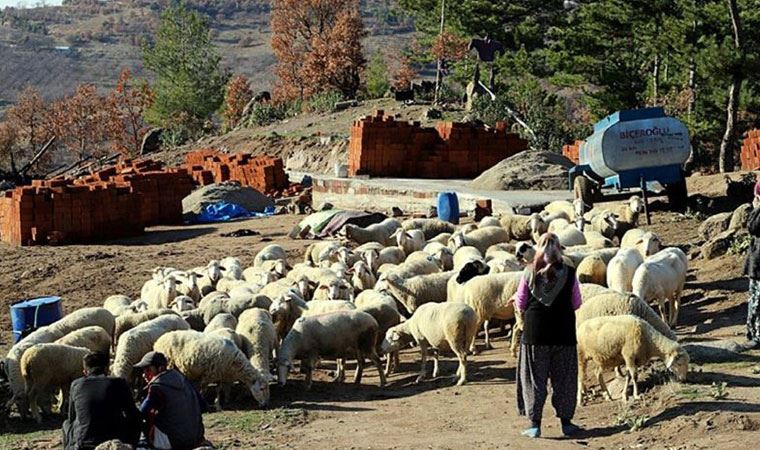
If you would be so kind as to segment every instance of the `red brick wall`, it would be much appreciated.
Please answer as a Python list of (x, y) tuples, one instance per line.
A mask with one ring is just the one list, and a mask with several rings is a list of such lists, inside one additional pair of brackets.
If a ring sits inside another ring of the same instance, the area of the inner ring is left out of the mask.
[(367, 116), (355, 122), (351, 130), (348, 163), (350, 176), (363, 175), (390, 177), (437, 178), (474, 178), (502, 160), (527, 148), (527, 142), (516, 135), (507, 132), (505, 123), (498, 124), (494, 130), (468, 123), (439, 122), (435, 128), (422, 128), (419, 122), (396, 122), (392, 116), (385, 116), (383, 111), (378, 111), (374, 116)]
[(562, 154), (576, 164), (579, 164), (579, 155), (580, 147), (585, 142), (581, 140), (577, 140), (572, 144), (565, 145), (562, 150)]
[(0, 238), (4, 241), (16, 245), (41, 245), (51, 243), (82, 243), (138, 235), (144, 231), (145, 226), (161, 224), (177, 224), (182, 222), (182, 199), (192, 191), (192, 180), (184, 169), (161, 170), (159, 164), (152, 161), (122, 161), (118, 165), (75, 180), (56, 179), (50, 180), (34, 180), (32, 186), (19, 187), (0, 198)]
[(245, 153), (230, 154), (222, 153), (213, 149), (203, 149), (186, 154), (186, 166), (195, 181), (202, 186), (231, 180), (236, 181), (245, 186), (250, 186), (263, 193), (270, 195), (288, 188), (289, 184), (288, 178), (285, 173), (282, 159), (268, 156), (255, 156)]
[(741, 162), (741, 170), (756, 170), (760, 168), (760, 130), (755, 129), (748, 131), (747, 136), (743, 142), (740, 158)]

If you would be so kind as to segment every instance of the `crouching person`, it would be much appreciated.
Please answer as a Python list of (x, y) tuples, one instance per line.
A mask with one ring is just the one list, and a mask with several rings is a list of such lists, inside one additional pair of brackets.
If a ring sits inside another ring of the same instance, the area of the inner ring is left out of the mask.
[(115, 439), (134, 446), (138, 441), (140, 433), (140, 418), (129, 387), (125, 379), (108, 376), (109, 366), (109, 356), (104, 353), (89, 353), (83, 358), (84, 376), (76, 380), (71, 384), (68, 416), (63, 425), (63, 441), (65, 450), (92, 450), (100, 444)]
[(190, 450), (202, 446), (204, 442), (204, 428), (202, 420), (202, 412), (208, 409), (207, 405), (193, 385), (180, 373), (173, 369), (167, 369), (167, 359), (162, 353), (151, 351), (134, 367), (143, 371), (142, 375), (147, 384), (147, 395), (140, 408), (145, 420), (144, 430), (148, 445), (154, 449)]

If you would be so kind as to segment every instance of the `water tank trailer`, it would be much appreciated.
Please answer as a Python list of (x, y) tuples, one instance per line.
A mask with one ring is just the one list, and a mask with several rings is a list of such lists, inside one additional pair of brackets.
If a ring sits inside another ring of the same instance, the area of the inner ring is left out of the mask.
[(603, 198), (602, 188), (612, 193), (621, 193), (633, 188), (640, 188), (646, 201), (649, 187), (656, 183), (663, 187), (672, 208), (683, 211), (686, 207), (687, 191), (683, 168), (691, 152), (690, 140), (687, 127), (677, 119), (666, 116), (662, 107), (633, 110), (624, 110), (611, 114), (594, 125), (594, 133), (585, 140), (579, 151), (579, 164), (570, 169), (570, 184), (576, 198), (581, 198), (589, 207)]

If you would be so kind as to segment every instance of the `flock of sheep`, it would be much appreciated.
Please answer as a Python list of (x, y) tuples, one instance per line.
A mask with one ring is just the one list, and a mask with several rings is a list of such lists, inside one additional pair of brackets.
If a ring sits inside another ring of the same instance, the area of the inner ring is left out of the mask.
[[(438, 377), (438, 354), (454, 353), (460, 362), (455, 377), (457, 385), (467, 382), (467, 355), (476, 351), (476, 333), (483, 328), (485, 349), (491, 349), (490, 325), (496, 320), (513, 322), (511, 352), (516, 355), (522, 322), (512, 303), (524, 268), (535, 255), (534, 243), (545, 231), (556, 233), (564, 247), (565, 262), (575, 267), (581, 285), (583, 304), (576, 313), (579, 361), (579, 403), (582, 399), (586, 362), (595, 361), (598, 380), (609, 398), (601, 371), (624, 368), (626, 388), (632, 380), (634, 397), (638, 395), (635, 370), (652, 358), (659, 358), (681, 379), (687, 374), (689, 357), (676, 341), (674, 331), (687, 270), (687, 257), (677, 248), (660, 248), (659, 237), (636, 227), (644, 204), (634, 196), (618, 209), (594, 209), (584, 213), (581, 202), (551, 202), (541, 213), (483, 218), (479, 223), (457, 226), (435, 219), (387, 220), (364, 228), (348, 225), (341, 231), (341, 240), (313, 242), (306, 250), (303, 262), (291, 264), (282, 246), (270, 245), (261, 250), (248, 268), (233, 256), (188, 270), (159, 266), (145, 283), (137, 301), (119, 294), (106, 299), (102, 307), (80, 309), (32, 333), (11, 348), (3, 365), (18, 413), (41, 420), (41, 411), (50, 412), (53, 396), (60, 391), (65, 402), (70, 383), (82, 374), (81, 357), (88, 351), (112, 352), (112, 374), (139, 384), (132, 367), (151, 349), (166, 353), (171, 365), (222, 404), (236, 383), (245, 388), (260, 405), (268, 404), (271, 382), (285, 384), (297, 361), (309, 387), (319, 360), (337, 360), (336, 382), (345, 380), (346, 361), (355, 361), (355, 382), (359, 384), (366, 360), (374, 364), (383, 387), (387, 375), (399, 369), (399, 350), (411, 344), (420, 347), (421, 364), (417, 383), (427, 378), (427, 356), (434, 360), (433, 376)], [(648, 303), (657, 303), (659, 315)]]

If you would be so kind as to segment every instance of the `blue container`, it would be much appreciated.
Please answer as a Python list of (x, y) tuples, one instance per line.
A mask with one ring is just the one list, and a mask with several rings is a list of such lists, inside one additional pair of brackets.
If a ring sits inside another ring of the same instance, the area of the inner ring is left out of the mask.
[(455, 224), (459, 224), (459, 207), (457, 194), (454, 192), (441, 192), (438, 196), (437, 212), (439, 219)]
[(62, 317), (62, 311), (61, 298), (56, 296), (51, 296), (25, 300), (14, 304), (10, 307), (14, 342), (20, 341), (23, 333), (29, 330), (33, 331), (40, 327), (54, 323)]

